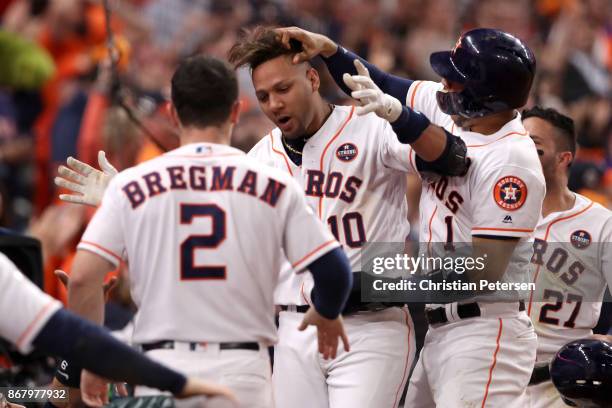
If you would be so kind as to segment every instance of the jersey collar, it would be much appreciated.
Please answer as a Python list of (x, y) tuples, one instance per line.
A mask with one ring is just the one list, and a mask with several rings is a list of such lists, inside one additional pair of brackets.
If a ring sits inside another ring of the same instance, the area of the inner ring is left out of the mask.
[(245, 153), (238, 149), (227, 145), (203, 142), (198, 143), (192, 143), (181, 146), (164, 154), (170, 156), (182, 156), (205, 157), (222, 156), (245, 155)]
[[(350, 114), (352, 107), (348, 106), (334, 105), (334, 109), (318, 131), (313, 134), (306, 142), (303, 152), (308, 148), (324, 146), (337, 132), (338, 128), (342, 125)], [(275, 128), (272, 132), (273, 138), (273, 147), (284, 152), (284, 148), (282, 145), (281, 137), (282, 133), (279, 128)]]
[(540, 224), (548, 224), (556, 219), (566, 217), (581, 211), (593, 203), (591, 200), (579, 194), (574, 193), (576, 198), (573, 207), (567, 210), (563, 211), (553, 212), (549, 214), (545, 217), (540, 219)]
[(523, 126), (520, 113), (516, 110), (516, 116), (508, 122), (499, 130), (493, 134), (487, 135), (469, 131), (461, 131), (460, 136), (465, 141), (468, 146), (483, 146), (494, 142), (506, 137), (514, 135), (517, 136), (527, 136), (528, 133)]

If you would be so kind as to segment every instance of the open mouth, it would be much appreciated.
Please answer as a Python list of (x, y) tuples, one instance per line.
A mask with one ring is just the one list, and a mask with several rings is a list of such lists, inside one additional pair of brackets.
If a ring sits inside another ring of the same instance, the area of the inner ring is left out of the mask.
[(281, 116), (277, 118), (277, 121), (279, 125), (286, 125), (291, 119), (291, 117), (289, 116)]

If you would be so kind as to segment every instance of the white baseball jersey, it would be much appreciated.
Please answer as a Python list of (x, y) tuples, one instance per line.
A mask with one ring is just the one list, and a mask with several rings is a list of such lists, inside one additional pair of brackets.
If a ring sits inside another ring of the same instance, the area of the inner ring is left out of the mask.
[[(334, 235), (342, 244), (349, 258), (353, 271), (361, 271), (360, 250), (366, 242), (386, 242), (391, 243), (404, 242), (409, 232), (407, 213), (405, 172), (416, 172), (410, 160), (410, 147), (399, 142), (389, 123), (373, 114), (357, 116), (352, 106), (335, 106), (329, 117), (320, 129), (308, 139), (303, 149), (302, 165), (297, 167), (286, 154), (281, 137), (281, 131), (277, 128), (255, 145), (248, 154), (259, 161), (289, 173), (302, 187), (308, 203), (315, 211), (319, 218), (327, 224)], [(291, 273), (289, 266), (285, 264), (276, 296), (276, 304), (306, 304), (312, 280), (307, 276), (297, 277)]]
[[(468, 156), (471, 162), (468, 172), (464, 177), (432, 177), (423, 179), (423, 190), (420, 203), (420, 241), (425, 244), (444, 243), (452, 247), (453, 243), (471, 243), (473, 235), (486, 236), (519, 237), (522, 244), (527, 242), (537, 223), (545, 193), (545, 182), (535, 146), (522, 124), (519, 114), (494, 134), (486, 135), (464, 130), (456, 126), (449, 115), (442, 112), (437, 104), (436, 92), (443, 89), (442, 83), (426, 81), (414, 81), (407, 94), (406, 106), (423, 113), (434, 124), (463, 139), (468, 148)], [(512, 259), (501, 282), (529, 282), (528, 265), (531, 253), (527, 244), (523, 244)], [(501, 297), (497, 295), (478, 296), (478, 301)], [(503, 295), (515, 297), (521, 294), (505, 291)], [(442, 249), (442, 245), (429, 245), (431, 250)]]
[(562, 346), (570, 341), (590, 336), (599, 318), (603, 296), (606, 286), (612, 284), (612, 212), (600, 205), (576, 193), (575, 205), (567, 211), (554, 212), (541, 219), (535, 232), (534, 253), (532, 259), (536, 288), (531, 296), (528, 310), (538, 334), (538, 346), (537, 355), (538, 361), (549, 361)]
[(139, 311), (135, 318), (134, 343), (144, 343), (165, 340), (208, 342), (263, 341), (271, 343), (276, 340), (273, 312), (273, 294), (284, 254), (297, 272), (339, 244), (306, 205), (302, 191), (287, 174), (256, 162), (237, 149), (224, 145), (198, 143), (186, 145), (120, 173), (109, 184), (100, 207), (90, 223), (78, 247), (96, 253), (116, 265), (124, 258), (129, 264), (131, 293)]
[(61, 308), (61, 303), (43, 292), (24, 276), (10, 260), (0, 252), (0, 337), (7, 339), (17, 347), (19, 351), (25, 354), (32, 350), (32, 342), (54, 313)]

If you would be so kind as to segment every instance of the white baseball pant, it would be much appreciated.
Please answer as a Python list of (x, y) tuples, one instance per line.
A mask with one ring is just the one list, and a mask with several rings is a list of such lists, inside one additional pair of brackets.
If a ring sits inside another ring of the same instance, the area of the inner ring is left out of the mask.
[[(260, 344), (260, 351), (246, 350), (220, 350), (218, 344), (212, 343), (207, 343), (191, 351), (188, 343), (177, 342), (174, 349), (157, 349), (146, 352), (148, 357), (180, 372), (186, 375), (213, 381), (227, 386), (234, 391), (241, 405), (246, 407), (269, 408), (274, 406), (271, 379), (271, 369), (268, 350), (264, 344)], [(137, 387), (135, 395), (140, 396), (161, 394), (160, 391), (143, 387)]]
[(524, 311), (518, 312), (518, 303), (506, 303), (484, 304), (480, 303), (482, 316), (429, 326), (424, 345), (409, 383), (405, 406), (412, 408), (431, 408), (435, 407), (452, 408), (523, 408), (528, 406), (526, 390), (535, 362), (537, 338), (530, 320)]
[(294, 312), (281, 312), (279, 316), (279, 341), (275, 348), (273, 383), (277, 408), (372, 408), (397, 407), (402, 395), (414, 357), (415, 350), (414, 327), (407, 308), (392, 307), (381, 311), (373, 312), (362, 312), (344, 317), (345, 328), (350, 344), (350, 352), (345, 352), (340, 345), (337, 358), (325, 361), (318, 352), (316, 330), (313, 326), (302, 332), (296, 330), (305, 315)]

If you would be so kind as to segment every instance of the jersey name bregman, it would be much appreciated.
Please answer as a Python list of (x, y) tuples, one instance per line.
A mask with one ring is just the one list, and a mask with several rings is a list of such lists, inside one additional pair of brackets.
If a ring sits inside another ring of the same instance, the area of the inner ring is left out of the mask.
[[(160, 172), (155, 171), (142, 175), (139, 179), (128, 182), (122, 188), (130, 202), (133, 210), (137, 208), (149, 198), (171, 191), (182, 190), (207, 191), (233, 191), (257, 197), (274, 208), (285, 188), (284, 184), (278, 181), (259, 174), (255, 171), (247, 170), (242, 176), (236, 175), (236, 166), (188, 166), (170, 166), (165, 168), (168, 177), (163, 180)], [(258, 184), (258, 177), (264, 177), (268, 180), (262, 192)]]

